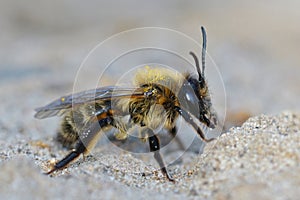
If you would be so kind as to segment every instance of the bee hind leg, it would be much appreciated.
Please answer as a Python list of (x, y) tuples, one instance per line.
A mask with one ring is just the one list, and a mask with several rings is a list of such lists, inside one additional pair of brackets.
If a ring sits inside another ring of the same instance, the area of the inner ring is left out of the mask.
[(152, 130), (150, 129), (146, 129), (149, 130), (152, 132), (151, 136), (149, 136), (148, 141), (149, 141), (150, 151), (153, 152), (154, 152), (154, 157), (155, 159), (158, 163), (160, 167), (162, 172), (168, 179), (168, 180), (173, 182), (175, 181), (171, 176), (169, 173), (165, 164), (159, 150), (160, 150), (160, 146), (158, 137), (155, 135), (154, 135)]
[(81, 141), (77, 143), (76, 148), (75, 148), (66, 156), (61, 160), (55, 164), (53, 168), (48, 172), (44, 173), (48, 175), (52, 173), (57, 170), (61, 169), (65, 167), (71, 162), (78, 158), (80, 154), (84, 153), (86, 151), (86, 147)]
[(85, 130), (82, 135), (79, 139), (74, 149), (66, 156), (61, 160), (56, 163), (52, 169), (48, 172), (45, 174), (50, 174), (55, 171), (63, 168), (80, 156), (81, 154), (85, 154), (89, 152), (95, 145), (100, 135), (99, 131), (100, 132), (101, 128), (110, 125), (112, 121), (112, 118), (108, 117), (106, 118), (100, 119), (99, 121), (95, 121), (91, 123), (90, 124)]

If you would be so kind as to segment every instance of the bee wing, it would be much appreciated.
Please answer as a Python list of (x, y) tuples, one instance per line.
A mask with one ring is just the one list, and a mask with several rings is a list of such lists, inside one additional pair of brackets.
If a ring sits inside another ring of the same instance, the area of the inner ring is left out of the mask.
[(40, 119), (46, 118), (54, 116), (60, 116), (70, 109), (74, 106), (76, 106), (97, 101), (101, 101), (109, 100), (117, 98), (130, 98), (134, 96), (139, 96), (144, 97), (144, 90), (141, 88), (129, 88), (113, 86), (104, 87), (88, 90), (82, 92), (71, 94), (72, 95), (63, 96), (60, 98), (43, 107), (38, 107), (40, 108), (35, 109), (36, 113), (33, 117)]

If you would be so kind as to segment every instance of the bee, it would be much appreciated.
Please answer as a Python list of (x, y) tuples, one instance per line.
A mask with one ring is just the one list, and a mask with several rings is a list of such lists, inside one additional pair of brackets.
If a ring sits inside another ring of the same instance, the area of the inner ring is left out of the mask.
[(143, 70), (138, 71), (135, 77), (135, 87), (130, 87), (112, 86), (102, 87), (64, 96), (43, 107), (37, 108), (35, 117), (41, 119), (56, 116), (62, 116), (61, 128), (58, 133), (58, 140), (66, 146), (73, 146), (73, 149), (61, 160), (56, 163), (50, 171), (45, 174), (50, 174), (55, 171), (64, 168), (81, 155), (87, 155), (93, 148), (101, 135), (102, 132), (114, 128), (117, 130), (115, 135), (117, 140), (124, 140), (128, 138), (128, 132), (135, 126), (139, 127), (141, 139), (148, 142), (150, 151), (154, 153), (154, 157), (159, 165), (162, 172), (170, 181), (175, 181), (169, 173), (160, 152), (159, 132), (163, 129), (168, 131), (175, 138), (177, 131), (176, 122), (180, 115), (187, 123), (191, 125), (203, 141), (210, 142), (215, 138), (208, 139), (199, 125), (201, 123), (210, 128), (215, 128), (217, 124), (217, 116), (212, 106), (210, 94), (205, 76), (205, 58), (207, 41), (205, 27), (201, 27), (203, 43), (202, 48), (202, 67), (201, 71), (198, 58), (195, 53), (189, 52), (195, 62), (196, 73), (190, 73), (182, 74), (165, 69), (147, 67)]

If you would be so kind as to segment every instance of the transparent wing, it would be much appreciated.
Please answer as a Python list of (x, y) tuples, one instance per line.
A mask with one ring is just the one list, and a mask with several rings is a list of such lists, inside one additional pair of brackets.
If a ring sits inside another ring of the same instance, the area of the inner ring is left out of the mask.
[(144, 97), (144, 90), (141, 88), (128, 88), (113, 86), (107, 86), (109, 87), (104, 87), (88, 90), (82, 92), (71, 94), (72, 95), (63, 96), (47, 105), (46, 106), (35, 109), (36, 113), (33, 117), (40, 119), (46, 118), (54, 116), (60, 116), (68, 110), (72, 108), (72, 106), (76, 106), (97, 101), (102, 101), (109, 100), (117, 98), (125, 98)]

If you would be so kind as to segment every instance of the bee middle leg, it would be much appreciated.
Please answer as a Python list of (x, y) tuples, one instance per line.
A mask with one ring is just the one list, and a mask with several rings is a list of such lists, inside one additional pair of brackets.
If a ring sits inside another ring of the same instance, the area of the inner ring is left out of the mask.
[(100, 131), (102, 127), (108, 126), (112, 123), (113, 119), (111, 117), (107, 117), (99, 120), (95, 120), (95, 121), (90, 123), (88, 127), (85, 130), (82, 135), (79, 139), (74, 149), (66, 156), (61, 160), (56, 163), (52, 169), (48, 172), (45, 174), (50, 174), (55, 171), (61, 169), (65, 167), (71, 162), (75, 160), (77, 158), (82, 154), (88, 153), (95, 145), (100, 135)]
[(163, 174), (167, 177), (169, 181), (175, 181), (171, 176), (169, 173), (165, 164), (159, 150), (160, 150), (160, 145), (158, 137), (155, 135), (151, 129), (147, 128), (146, 130), (150, 136), (148, 138), (150, 149), (151, 152), (154, 152), (154, 157), (155, 159), (158, 163), (160, 167)]

